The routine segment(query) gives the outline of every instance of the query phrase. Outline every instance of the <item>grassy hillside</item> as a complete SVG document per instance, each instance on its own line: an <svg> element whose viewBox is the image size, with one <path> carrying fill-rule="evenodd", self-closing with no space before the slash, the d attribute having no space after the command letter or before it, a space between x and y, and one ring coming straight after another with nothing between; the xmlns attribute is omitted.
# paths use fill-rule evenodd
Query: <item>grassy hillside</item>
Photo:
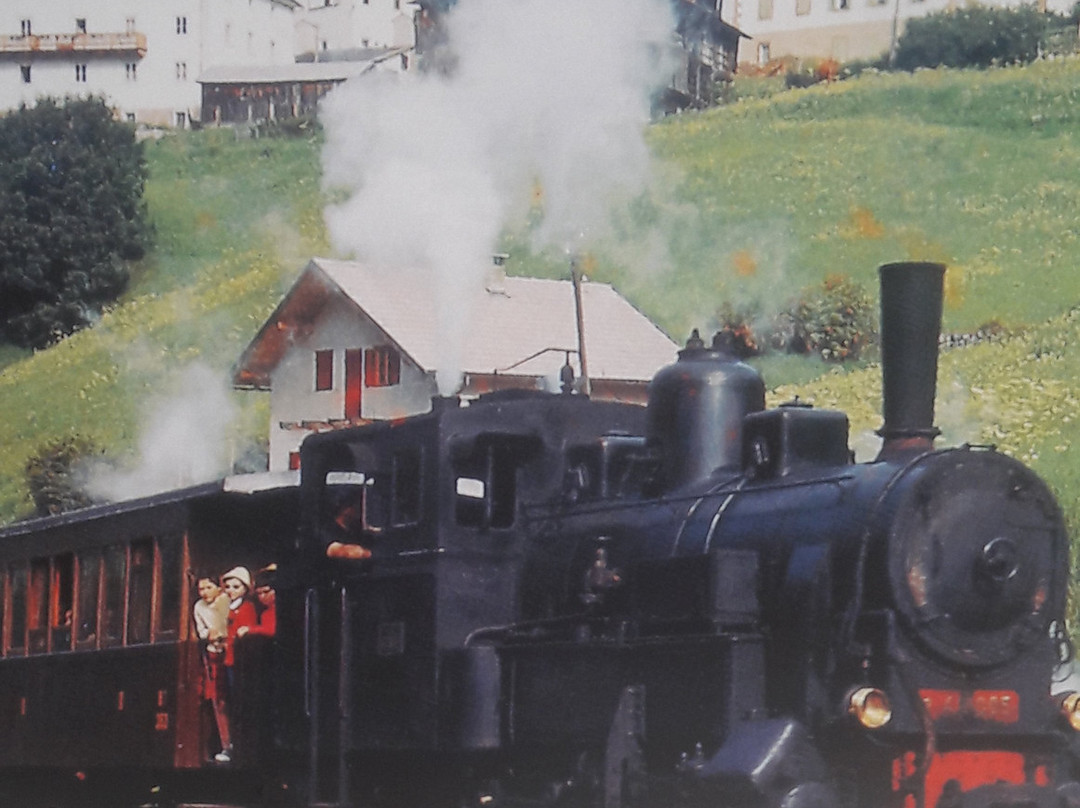
<svg viewBox="0 0 1080 808"><path fill-rule="evenodd" d="M754 304L763 311L831 274L847 274L874 290L878 263L909 257L949 263L946 329L967 330L997 320L1020 333L1011 343L954 352L943 359L940 418L948 437L996 443L1047 473L1076 514L1080 482L1067 463L1077 372L1066 346L1076 343L1074 306L1080 303L1080 251L1074 219L1080 197L1080 146L1074 133L1080 98L1080 64L1059 61L1021 69L864 76L858 80L783 93L657 124L649 137L662 166L653 192L618 215L616 241L595 245L592 276L612 281L678 339L694 326L708 328L723 300ZM317 141L234 141L229 132L181 133L147 145L152 177L146 193L157 233L157 251L138 271L130 293L92 329L29 357L0 347L0 522L28 512L22 472L27 457L45 442L70 434L82 434L118 458L134 449L146 408L156 395L179 395L174 385L183 367L198 360L223 376L309 255L328 252L322 221ZM854 411L855 433L879 426L876 371L824 375L803 394ZM236 453L258 442L268 417L258 395L237 394L244 406L234 428ZM517 248L511 270L549 274L566 272L561 259L532 256ZM788 365L770 383L819 374L820 366Z"/></svg>
<svg viewBox="0 0 1080 808"><path fill-rule="evenodd" d="M1080 251L1074 217L1080 195L1080 146L1074 133L1080 110L1080 63L1073 61L989 72L945 71L863 76L858 80L785 93L661 125L653 132L656 151L682 168L679 199L691 203L699 219L673 243L678 284L740 299L763 300L777 288L790 290L831 273L846 273L874 288L874 268L884 261L913 258L945 261L949 266L946 329L967 331L993 319L1012 325L1042 321L1078 301L1080 278L1074 271ZM669 325L679 322L678 304L667 300L663 310Z"/></svg>
<svg viewBox="0 0 1080 808"><path fill-rule="evenodd" d="M226 378L227 370L278 301L300 265L312 254L326 251L321 215L317 143L298 141L235 141L229 131L184 134L146 145L152 176L145 192L156 230L157 250L137 271L130 292L90 330L81 332L51 348L21 358L16 352L0 353L0 412L6 414L0 429L0 521L7 521L30 510L22 472L27 458L46 442L74 434L88 438L113 458L122 458L136 446L142 424L153 401L187 393L177 388L183 367L199 362ZM258 396L236 396L241 405L233 453L239 455L266 430L267 411Z"/></svg>

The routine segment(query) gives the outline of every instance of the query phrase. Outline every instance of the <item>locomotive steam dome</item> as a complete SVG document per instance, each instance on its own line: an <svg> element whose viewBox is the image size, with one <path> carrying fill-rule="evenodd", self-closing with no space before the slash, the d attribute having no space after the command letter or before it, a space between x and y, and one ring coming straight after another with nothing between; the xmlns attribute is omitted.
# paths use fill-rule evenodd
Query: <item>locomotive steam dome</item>
<svg viewBox="0 0 1080 808"><path fill-rule="evenodd" d="M1008 457L993 452L962 449L925 457L911 470L917 479L904 489L888 534L889 577L897 607L919 642L940 659L972 667L988 667L1012 660L1038 639L1046 637L1052 617L1063 608L1066 587L1067 541L1062 517L1049 490L1030 470Z"/></svg>
<svg viewBox="0 0 1080 808"><path fill-rule="evenodd" d="M763 410L765 403L765 384L758 372L724 351L719 339L714 339L713 346L706 348L695 330L684 349L679 352L677 362L658 371L650 383L647 413L647 443L660 459L663 489L671 489L693 480L705 479L719 468L737 469L741 467L743 419L746 415Z"/></svg>

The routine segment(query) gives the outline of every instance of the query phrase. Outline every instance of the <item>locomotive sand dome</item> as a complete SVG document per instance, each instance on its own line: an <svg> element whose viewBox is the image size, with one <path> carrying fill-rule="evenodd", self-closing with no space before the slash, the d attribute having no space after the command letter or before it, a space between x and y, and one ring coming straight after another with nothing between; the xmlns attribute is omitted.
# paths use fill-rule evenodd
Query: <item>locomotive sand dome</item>
<svg viewBox="0 0 1080 808"><path fill-rule="evenodd" d="M765 405L765 384L754 369L730 356L716 340L711 348L706 348L695 331L685 348L679 352L677 362L658 371L649 386L647 444L660 459L660 472L663 489L669 490L693 480L702 480L719 471L728 471L740 468L743 421L748 414L763 410Z"/></svg>

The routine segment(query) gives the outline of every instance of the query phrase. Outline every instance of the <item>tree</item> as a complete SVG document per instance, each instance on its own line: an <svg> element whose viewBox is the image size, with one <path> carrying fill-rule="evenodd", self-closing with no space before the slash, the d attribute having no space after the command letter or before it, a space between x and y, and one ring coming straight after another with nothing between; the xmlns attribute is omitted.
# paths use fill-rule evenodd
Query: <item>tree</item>
<svg viewBox="0 0 1080 808"><path fill-rule="evenodd" d="M1049 17L1030 6L1014 8L993 8L981 6L969 6L909 20L897 46L895 66L906 71L919 67L988 67L994 65L1031 62L1037 57L1048 29Z"/></svg>
<svg viewBox="0 0 1080 808"><path fill-rule="evenodd" d="M150 240L143 194L147 171L141 145L136 141L131 127L116 121L101 98L55 100L43 97L34 107L24 107L0 119L0 337L24 347L41 347L88 324L125 289L130 275L125 262L142 258Z"/></svg>

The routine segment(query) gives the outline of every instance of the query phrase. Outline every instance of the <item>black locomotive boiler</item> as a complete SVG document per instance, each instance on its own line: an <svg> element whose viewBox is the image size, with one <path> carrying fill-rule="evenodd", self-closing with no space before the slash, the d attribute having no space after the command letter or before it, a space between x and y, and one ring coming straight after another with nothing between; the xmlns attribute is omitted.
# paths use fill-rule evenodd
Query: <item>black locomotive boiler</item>
<svg viewBox="0 0 1080 808"><path fill-rule="evenodd" d="M871 463L853 463L845 414L795 405L765 411L761 377L720 349L693 342L653 379L647 410L564 395L499 394L463 407L445 401L426 416L310 438L302 448L302 528L281 598L286 637L280 638L281 738L295 755L306 755L309 800L434 799L513 805L990 808L1074 805L1080 788L1073 780L1078 696L1049 692L1063 643L1069 544L1059 509L1047 487L1025 466L984 446L934 450L933 408L944 266L898 263L881 268L884 411L881 452Z"/></svg>
<svg viewBox="0 0 1080 808"><path fill-rule="evenodd" d="M300 488L238 497L215 486L21 525L0 532L0 797L29 782L60 784L46 802L87 806L90 785L113 808L120 784L141 783L137 804L171 806L191 801L328 806L562 808L1062 808L1080 805L1077 763L1080 693L1051 693L1051 676L1062 661L1069 541L1054 497L1031 470L988 447L934 448L933 410L943 266L895 263L881 268L884 413L881 451L872 462L854 463L845 414L794 404L766 411L764 385L755 370L695 339L651 383L648 406L593 401L581 395L503 391L468 403L438 398L427 414L316 435L302 445ZM277 562L277 635L268 647L238 645L238 664L262 675L242 683L247 718L231 765L208 762L196 681L198 643L184 620L196 595L189 568Z"/></svg>

